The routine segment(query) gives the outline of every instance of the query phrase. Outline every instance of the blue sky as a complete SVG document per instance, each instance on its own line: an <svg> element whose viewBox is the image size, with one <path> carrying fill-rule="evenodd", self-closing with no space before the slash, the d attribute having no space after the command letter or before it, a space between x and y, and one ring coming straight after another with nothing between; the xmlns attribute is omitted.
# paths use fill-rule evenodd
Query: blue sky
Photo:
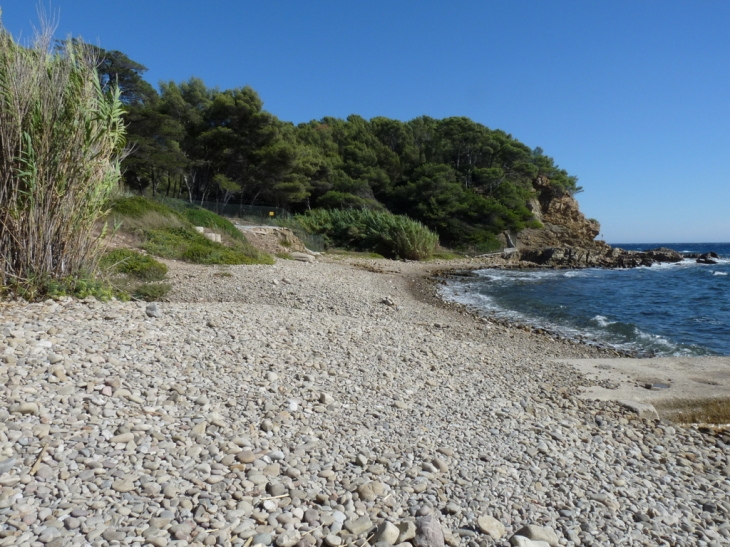
<svg viewBox="0 0 730 547"><path fill-rule="evenodd" d="M149 68L146 78L152 83L200 77L210 86L225 88L250 85L260 93L267 109L282 119L299 123L327 115L341 117L356 113L368 118L380 115L406 120L425 114L435 117L467 116L490 127L503 129L531 147L540 146L562 167L578 177L585 191L577 196L585 215L601 220L603 237L610 242L730 242L730 1L564 1L558 0L356 1L129 0L119 3L101 0L53 0L52 11L59 15L58 37L72 34L107 49L118 49ZM38 20L34 0L0 0L5 27L15 35L29 36Z"/></svg>

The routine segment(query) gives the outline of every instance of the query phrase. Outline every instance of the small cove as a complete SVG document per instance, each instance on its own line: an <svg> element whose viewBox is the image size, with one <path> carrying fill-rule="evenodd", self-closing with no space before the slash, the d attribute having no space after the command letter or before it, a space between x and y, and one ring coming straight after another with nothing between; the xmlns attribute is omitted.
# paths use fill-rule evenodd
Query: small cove
<svg viewBox="0 0 730 547"><path fill-rule="evenodd" d="M510 270L488 269L475 271L473 276L448 279L442 290L442 297L473 307L487 316L541 327L566 337L587 340L646 356L730 355L730 244L667 244L613 245L630 250L642 250L665 246L684 252L715 252L721 257L715 265L697 264L694 258L675 264L666 264L623 270L592 269L572 270Z"/></svg>

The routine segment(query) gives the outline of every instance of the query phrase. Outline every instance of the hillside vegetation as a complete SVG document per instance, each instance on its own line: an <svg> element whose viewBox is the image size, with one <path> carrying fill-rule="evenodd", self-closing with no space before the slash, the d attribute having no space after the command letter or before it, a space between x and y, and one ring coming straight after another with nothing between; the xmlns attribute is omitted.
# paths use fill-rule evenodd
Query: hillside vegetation
<svg viewBox="0 0 730 547"><path fill-rule="evenodd" d="M174 200L161 201L139 196L119 198L112 203L110 218L119 228L133 233L141 239L141 248L151 254L159 257L203 264L273 264L273 257L253 247L230 221L213 213L194 205ZM222 243L212 241L196 231L194 226L201 226L212 229L224 236Z"/></svg>
<svg viewBox="0 0 730 547"><path fill-rule="evenodd" d="M422 116L405 122L378 116L369 120L355 114L343 119L328 117L296 125L281 120L263 109L263 101L250 86L224 90L209 88L199 79L162 83L158 92L142 79L145 67L127 58L122 52L100 50L102 78L120 83L126 104L129 138L135 149L124 162L126 186L136 191L203 201L275 205L297 214L316 208L332 210L367 209L405 214L435 231L443 244L458 248L488 249L498 244L494 237L501 232L539 226L527 204L536 194L534 183L539 176L551 183L551 192L573 194L580 191L576 178L557 166L540 148L531 149L504 131L490 128L464 117L438 119Z"/></svg>
<svg viewBox="0 0 730 547"><path fill-rule="evenodd" d="M114 292L95 278L109 226L100 222L105 218L136 235L142 249L151 255L206 264L271 264L272 257L253 248L230 222L195 205L199 201L277 206L294 214L298 225L325 237L331 245L377 252L389 257L421 259L431 255L439 242L457 249L486 250L499 246L499 233L541 227L529 206L540 191L535 181L547 181L550 196L580 192L576 178L558 167L540 148L531 149L507 133L459 116L438 120L425 115L406 122L380 117L368 120L354 114L344 119L327 117L294 126L263 110L263 101L250 86L224 90L208 87L199 79L162 83L157 91L141 77L147 68L118 51L107 51L72 38L53 46L52 29L42 29L31 46L19 46L0 25L0 141L0 292L34 298L70 293L106 296ZM223 235L217 244L196 231L198 225ZM146 197L122 198L109 203L122 187Z"/></svg>
<svg viewBox="0 0 730 547"><path fill-rule="evenodd" d="M422 224L402 215L394 215L385 211L375 211L366 209L334 210L316 209L294 217L292 224L300 227L310 233L323 235L329 245L351 250L375 252L385 257L418 260L429 258L434 252L438 244L438 236Z"/></svg>

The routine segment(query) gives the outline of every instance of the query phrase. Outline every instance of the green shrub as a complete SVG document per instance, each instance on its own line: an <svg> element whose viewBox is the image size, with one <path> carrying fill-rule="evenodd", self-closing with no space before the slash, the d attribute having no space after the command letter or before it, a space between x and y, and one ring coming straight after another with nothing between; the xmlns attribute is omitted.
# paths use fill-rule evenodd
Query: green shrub
<svg viewBox="0 0 730 547"><path fill-rule="evenodd" d="M420 223L402 215L394 215L388 212L368 210L332 210L316 209L295 217L295 221L310 233L320 234L332 245L354 250L375 252L388 257L416 260L427 258L434 250L438 243L438 236Z"/></svg>
<svg viewBox="0 0 730 547"><path fill-rule="evenodd" d="M201 226L221 232L225 233L234 240L245 242L245 236L227 219L208 210L193 204L177 200L168 199L161 202L166 205L179 216L187 221L194 226Z"/></svg>
<svg viewBox="0 0 730 547"><path fill-rule="evenodd" d="M147 301L158 301L166 296L172 288L170 284L164 283L151 283L147 284L143 284L139 286L134 290L133 295L136 298Z"/></svg>
<svg viewBox="0 0 730 547"><path fill-rule="evenodd" d="M445 249L439 249L432 254L430 258L434 260L457 260L463 258L463 255L455 253Z"/></svg>
<svg viewBox="0 0 730 547"><path fill-rule="evenodd" d="M115 287L108 281L81 275L82 276L70 276L63 278L56 278L34 279L29 283L16 287L16 294L28 301L49 298L58 298L64 296L71 296L82 299L91 296L103 301L109 300L113 297L124 301L129 300L129 296L126 292Z"/></svg>
<svg viewBox="0 0 730 547"><path fill-rule="evenodd" d="M168 207L154 200L141 196L134 196L130 197L123 197L113 201L110 208L112 213L123 216L134 218L142 218L146 213L155 212L164 215L174 215L173 211Z"/></svg>
<svg viewBox="0 0 730 547"><path fill-rule="evenodd" d="M203 264L273 264L273 257L253 247L238 229L228 220L200 207L178 200L157 200L140 196L116 199L111 205L111 215L116 221L142 235L144 240L141 247L150 254L165 258ZM194 229L195 226L202 226L225 233L232 240L229 245L212 242Z"/></svg>
<svg viewBox="0 0 730 547"><path fill-rule="evenodd" d="M170 229L150 230L145 232L146 240L142 247L148 252L160 257L202 264L226 264L230 265L245 264L273 264L273 257L241 242L234 242L230 247L209 240L191 228L168 228Z"/></svg>
<svg viewBox="0 0 730 547"><path fill-rule="evenodd" d="M150 257L129 249L115 249L105 254L100 263L100 269L115 273L127 274L146 281L158 281L164 279L167 273L168 269L166 265Z"/></svg>
<svg viewBox="0 0 730 547"><path fill-rule="evenodd" d="M317 207L324 209L364 209L385 210L384 206L375 199L365 198L349 193L334 191L329 191L317 199Z"/></svg>

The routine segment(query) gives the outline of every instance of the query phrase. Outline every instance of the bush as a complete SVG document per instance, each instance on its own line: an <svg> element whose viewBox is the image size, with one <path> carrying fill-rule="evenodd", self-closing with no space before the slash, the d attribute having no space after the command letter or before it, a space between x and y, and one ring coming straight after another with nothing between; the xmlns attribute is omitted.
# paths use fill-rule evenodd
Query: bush
<svg viewBox="0 0 730 547"><path fill-rule="evenodd" d="M113 297L125 301L129 299L129 295L124 291L115 287L107 281L80 274L63 278L46 278L32 279L28 282L15 287L16 295L30 301L41 299L71 296L82 299L91 296L103 301L109 300Z"/></svg>
<svg viewBox="0 0 730 547"><path fill-rule="evenodd" d="M105 254L100 263L100 268L110 272L131 275L139 279L147 281L158 281L164 279L167 273L168 269L166 265L150 257L129 249L116 249Z"/></svg>
<svg viewBox="0 0 730 547"><path fill-rule="evenodd" d="M230 247L209 240L191 228L168 228L170 229L152 230L145 232L146 241L142 246L147 252L164 258L173 259L202 264L225 264L229 265L246 264L273 264L273 257L254 248L249 244L236 242Z"/></svg>
<svg viewBox="0 0 730 547"><path fill-rule="evenodd" d="M125 144L122 102L117 88L107 92L102 89L89 49L81 41L68 39L60 49L53 49L53 29L43 28L29 48L18 45L0 24L0 158L0 285L5 288L12 286L29 294L44 292L36 284L85 276L84 272L94 271L101 252L100 238L93 229L97 221L103 217L108 199L117 190L120 178L119 164Z"/></svg>
<svg viewBox="0 0 730 547"><path fill-rule="evenodd" d="M295 220L306 230L312 233L321 234L332 245L360 251L372 251L388 257L416 260L427 258L434 250L438 243L438 236L420 223L402 215L394 215L390 213L368 210L331 210L315 209L304 214L295 216Z"/></svg>
<svg viewBox="0 0 730 547"><path fill-rule="evenodd" d="M330 191L321 196L317 201L317 207L325 209L365 209L384 210L384 206L376 200L371 198L365 198L349 193L334 191Z"/></svg>
<svg viewBox="0 0 730 547"><path fill-rule="evenodd" d="M211 229L223 232L233 239L239 241L246 241L245 236L227 219L221 216L199 206L179 200L168 199L161 201L179 216L187 221L194 226L202 226Z"/></svg>
<svg viewBox="0 0 730 547"><path fill-rule="evenodd" d="M131 229L141 234L144 240L141 247L151 254L165 258L203 264L273 264L273 257L253 247L243 235L230 221L205 209L177 200L168 199L160 201L140 196L117 199L111 205L111 214L116 222L120 222L123 228ZM224 232L232 240L229 245L212 242L195 230L193 226L202 226Z"/></svg>
<svg viewBox="0 0 730 547"><path fill-rule="evenodd" d="M150 283L138 286L134 291L132 295L136 298L147 301L158 301L165 297L172 288L170 284L164 283Z"/></svg>
<svg viewBox="0 0 730 547"><path fill-rule="evenodd" d="M140 218L151 212L155 212L166 216L170 216L174 214L170 208L154 200L149 199L142 196L120 197L111 203L111 211L119 215L132 218Z"/></svg>

